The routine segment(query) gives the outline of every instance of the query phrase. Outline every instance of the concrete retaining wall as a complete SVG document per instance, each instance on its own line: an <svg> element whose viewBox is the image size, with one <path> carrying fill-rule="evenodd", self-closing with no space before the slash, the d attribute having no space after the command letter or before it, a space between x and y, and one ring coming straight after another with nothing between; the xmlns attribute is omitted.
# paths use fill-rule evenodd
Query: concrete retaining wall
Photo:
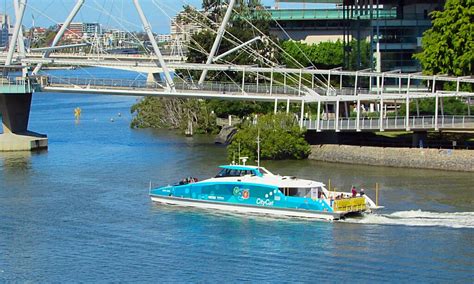
<svg viewBox="0 0 474 284"><path fill-rule="evenodd" d="M417 148L392 148L338 145L312 145L309 159L332 162L385 166L411 168L434 169L445 170L474 172L474 150L421 149Z"/></svg>

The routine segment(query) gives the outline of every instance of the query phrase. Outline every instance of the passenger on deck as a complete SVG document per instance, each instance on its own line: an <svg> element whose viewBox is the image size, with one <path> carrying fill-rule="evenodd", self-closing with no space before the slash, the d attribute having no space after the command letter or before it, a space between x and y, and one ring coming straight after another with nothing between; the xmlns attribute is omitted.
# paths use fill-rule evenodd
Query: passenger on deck
<svg viewBox="0 0 474 284"><path fill-rule="evenodd" d="M352 191L352 197L356 197L357 195L357 191L355 187L356 186L352 186L351 193Z"/></svg>
<svg viewBox="0 0 474 284"><path fill-rule="evenodd" d="M364 190L362 187L360 191L360 196L366 195L365 194Z"/></svg>

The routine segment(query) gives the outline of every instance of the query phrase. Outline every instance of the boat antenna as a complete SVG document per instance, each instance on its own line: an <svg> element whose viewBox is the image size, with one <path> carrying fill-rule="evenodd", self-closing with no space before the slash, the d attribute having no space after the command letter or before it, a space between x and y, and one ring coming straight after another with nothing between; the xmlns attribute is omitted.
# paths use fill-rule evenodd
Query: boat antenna
<svg viewBox="0 0 474 284"><path fill-rule="evenodd" d="M258 127L257 143L257 167L260 168L260 131Z"/></svg>

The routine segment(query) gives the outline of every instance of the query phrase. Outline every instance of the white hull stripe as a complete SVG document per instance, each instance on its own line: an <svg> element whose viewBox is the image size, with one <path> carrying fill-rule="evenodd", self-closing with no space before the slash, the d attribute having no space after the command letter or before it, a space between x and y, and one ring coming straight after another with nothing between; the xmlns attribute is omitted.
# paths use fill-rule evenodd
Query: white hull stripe
<svg viewBox="0 0 474 284"><path fill-rule="evenodd" d="M307 211L305 210L277 208L263 207L248 205L237 205L228 203L207 201L183 198L170 197L164 196L151 195L152 201L162 203L183 206L188 206L200 208L215 209L219 210L252 213L256 213L273 215L298 217L309 218L315 218L329 220L338 219L343 215L339 213Z"/></svg>

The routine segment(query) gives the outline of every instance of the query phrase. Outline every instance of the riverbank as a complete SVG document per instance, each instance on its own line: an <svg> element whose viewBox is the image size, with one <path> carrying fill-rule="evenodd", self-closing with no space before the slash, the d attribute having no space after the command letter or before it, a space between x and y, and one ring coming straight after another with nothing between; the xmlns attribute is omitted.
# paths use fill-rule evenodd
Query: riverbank
<svg viewBox="0 0 474 284"><path fill-rule="evenodd" d="M312 145L309 159L322 161L344 163L408 168L431 169L455 171L474 172L474 150L429 149L412 148L378 147L374 147L342 145Z"/></svg>

